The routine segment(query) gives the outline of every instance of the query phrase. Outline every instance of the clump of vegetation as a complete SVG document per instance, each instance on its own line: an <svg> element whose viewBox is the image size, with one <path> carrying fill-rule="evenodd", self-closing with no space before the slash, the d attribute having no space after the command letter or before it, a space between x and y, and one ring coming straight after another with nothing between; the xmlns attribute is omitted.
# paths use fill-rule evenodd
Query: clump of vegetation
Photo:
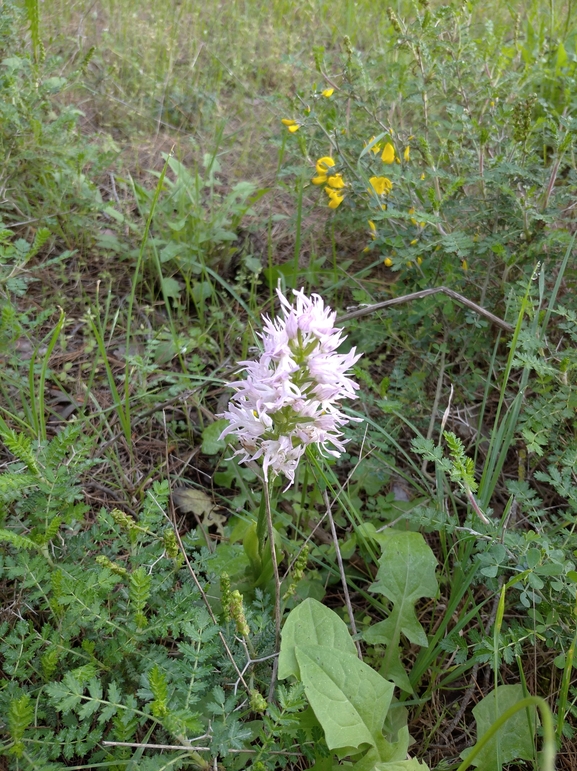
<svg viewBox="0 0 577 771"><path fill-rule="evenodd" d="M0 136L4 159L0 208L0 440L0 753L8 769L115 768L298 768L403 771L540 768L573 768L577 686L574 678L577 496L575 242L576 52L570 5L533 3L506 11L473 3L402 3L386 13L363 0L356 4L233 4L226 25L210 4L70 4L5 1L0 22Z"/></svg>

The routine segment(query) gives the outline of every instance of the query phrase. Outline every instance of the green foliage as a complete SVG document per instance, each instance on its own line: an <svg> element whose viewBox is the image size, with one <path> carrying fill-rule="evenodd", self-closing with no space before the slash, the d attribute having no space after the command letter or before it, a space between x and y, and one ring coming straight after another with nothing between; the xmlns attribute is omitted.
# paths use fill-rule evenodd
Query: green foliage
<svg viewBox="0 0 577 771"><path fill-rule="evenodd" d="M6 224L29 220L47 224L52 232L66 239L75 238L74 248L78 248L91 231L86 222L94 222L97 214L103 208L100 194L90 175L107 165L112 157L81 137L78 130L80 109L60 98L81 75L77 71L69 78L62 74L63 62L59 57L44 57L39 35L38 2L26 2L26 12L14 2L8 0L3 5L0 26L0 56L2 63L0 86L3 96L0 108L0 145L4 159L3 182L11 188L11 195L1 206L2 218ZM11 286L21 293L25 290L27 276L22 273L24 262L40 251L48 233L40 227L31 248L23 241L16 241L11 248L10 259L14 262L9 275ZM24 28L27 19L29 23L33 48L32 54L26 48Z"/></svg>
<svg viewBox="0 0 577 771"><path fill-rule="evenodd" d="M2 265L2 274L0 274L0 287L3 294L21 296L25 294L29 283L35 279L26 269L27 263L41 251L51 235L49 228L38 228L32 244L22 238L14 240L12 231L3 227L0 222L0 258Z"/></svg>
<svg viewBox="0 0 577 771"><path fill-rule="evenodd" d="M225 656L218 632L187 568L165 549L165 516L169 486L156 482L151 486L137 521L117 509L110 514L103 509L97 522L82 522L86 507L77 504L80 475L91 467L89 443L80 441L78 427L72 424L50 442L31 442L15 432L2 429L3 438L19 456L1 478L6 525L0 532L0 587L19 586L18 615L2 627L0 713L8 716L2 753L20 759L26 769L76 758L86 763L127 761L126 749L115 746L102 751L102 741L135 741L145 730L153 743L182 745L182 752L170 756L173 760L203 767L209 762L187 745L188 737L208 732L226 763L233 760L229 748L243 748L255 733L241 725L245 714L236 712L242 696L230 691L217 706L206 697L223 680L237 677L238 668L246 665L246 653L225 627L237 670ZM255 633L255 655L270 653L270 614L259 597L257 609L248 604L244 607ZM197 575L210 576L210 554L206 552L189 558ZM251 675L255 693L269 669L261 667L257 676ZM153 763L167 755L152 751L147 762ZM267 706L262 700L252 706L261 713ZM277 736L273 731L266 740L276 747Z"/></svg>
<svg viewBox="0 0 577 771"><path fill-rule="evenodd" d="M21 757L24 750L24 745L21 740L26 730L33 721L34 713L34 708L29 695L25 694L18 698L11 699L8 708L8 728L13 744L10 748L10 752L17 757Z"/></svg>
<svg viewBox="0 0 577 771"><path fill-rule="evenodd" d="M147 622L146 616L143 612L150 594L152 580L143 567L139 567L131 573L129 581L129 597L133 610L136 623L139 628L146 626Z"/></svg>
<svg viewBox="0 0 577 771"><path fill-rule="evenodd" d="M409 737L406 729L400 732L396 745L386 739L383 730L393 695L393 685L359 659L355 646L343 621L333 612L315 600L306 599L290 613L283 629L278 678L296 677L302 684L316 718L324 730L326 743L329 749L335 751L338 757L356 756L354 767L360 771L379 765L388 770L390 761L402 761L406 756Z"/></svg>
<svg viewBox="0 0 577 771"><path fill-rule="evenodd" d="M210 24L210 3L189 13L190 4L109 4L83 16L83 34L94 27L99 47L64 58L69 43L42 31L69 9L40 18L37 0L5 1L0 19L0 143L4 158L0 235L0 339L4 461L0 483L0 596L6 609L0 627L0 752L11 769L109 766L113 768L284 768L290 764L326 771L341 759L359 771L425 771L426 763L407 757L409 707L415 724L434 698L446 715L455 714L472 672L521 674L528 651L563 670L562 686L545 666L538 685L558 702L557 738L571 737L576 568L575 393L577 319L570 287L575 181L576 37L558 20L541 21L537 2L514 27L479 4L403 4L386 15L377 6L316 2L297 12L282 0L270 7L277 29L241 35L237 24ZM249 321L273 309L257 278L266 261L270 294L277 280L318 290L335 309L445 284L509 321L519 319L512 338L449 297L430 297L349 323L349 341L366 354L359 364L361 433L351 429L343 466L312 482L308 467L273 509L282 601L290 609L282 634L279 675L297 681L289 687L270 683L276 644L272 620L273 564L265 539L265 505L253 471L222 455L222 385L255 340ZM112 125L126 150L159 145L167 120L194 134L193 149L202 162L186 161L190 136L185 136L158 187L140 168L107 173L117 147L101 130ZM481 769L533 756L537 721L520 711L475 760ZM44 394L47 385L81 392L76 414L47 442ZM519 686L501 686L474 708L480 741L521 694ZM189 509L178 501L185 550L167 510L174 460L197 475ZM266 144L259 118L288 91L298 130ZM343 620L311 597L339 605L343 580L351 592L364 664ZM303 88L311 72L291 40L301 15L312 50L319 83ZM103 510L88 507L84 481L95 476L115 494ZM325 489L332 492L343 575L336 568L335 545L323 522ZM113 46L144 29L149 36L138 60ZM119 128L116 111L128 108L127 94L140 100L137 123ZM265 179L277 180L270 214L256 208ZM103 315L93 297L95 276L111 281ZM220 110L233 134L217 128L208 142L200 130ZM255 30L263 8L248 0L241 31ZM44 331L56 303L66 304L67 321ZM319 158L334 158L332 173L314 187ZM77 371L73 359L97 350L101 356ZM148 430L163 460L140 448ZM410 753L427 753L437 726ZM86 138L97 114L100 149ZM198 24L192 48L181 30ZM246 99L247 84L259 82L258 98ZM140 239L143 221L150 216L150 239ZM497 623L489 611L501 591ZM195 735L210 752L188 746ZM141 287L140 257L149 260ZM234 30L234 45L217 44ZM153 121L154 139L140 132ZM125 315L127 274L132 293Z"/></svg>
<svg viewBox="0 0 577 771"><path fill-rule="evenodd" d="M489 741L472 762L481 771L492 771L513 760L522 759L535 762L535 741L537 717L535 706L514 713L506 723ZM477 704L473 710L477 726L477 737L480 741L496 720L524 697L522 685L501 685L490 693ZM465 759L471 750L471 748L460 754Z"/></svg>
<svg viewBox="0 0 577 771"><path fill-rule="evenodd" d="M379 560L379 569L375 583L370 587L371 591L380 593L393 603L390 615L384 620L370 627L364 634L365 640L372 644L385 644L388 649L381 668L382 675L391 679L404 690L413 691L402 667L399 648L402 633L414 644L424 647L428 645L427 637L415 614L415 604L421 597L435 597L437 590L437 581L435 576L436 558L420 533L388 531L379 538L382 548L382 554Z"/></svg>
<svg viewBox="0 0 577 771"><path fill-rule="evenodd" d="M251 208L266 191L248 182L238 182L227 194L222 194L218 176L221 169L217 156L206 154L203 160L204 173L202 177L198 169L193 173L181 162L172 156L167 157L168 173L164 179L164 191L157 203L154 213L155 235L149 241L161 282L161 290L164 297L178 302L184 289L184 295L198 310L215 293L219 275L228 274L233 256L239 253L239 239L241 224L246 217L253 213ZM134 183L134 189L144 217L149 215L155 194ZM182 276L184 284L174 278L174 274Z"/></svg>

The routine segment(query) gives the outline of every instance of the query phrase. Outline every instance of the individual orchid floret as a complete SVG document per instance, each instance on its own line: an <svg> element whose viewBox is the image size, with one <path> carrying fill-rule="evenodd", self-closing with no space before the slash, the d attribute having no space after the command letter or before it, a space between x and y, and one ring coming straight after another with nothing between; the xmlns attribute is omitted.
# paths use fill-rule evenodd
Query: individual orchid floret
<svg viewBox="0 0 577 771"><path fill-rule="evenodd" d="M352 420L339 409L341 399L354 397L359 386L347 374L360 357L354 348L344 355L335 352L345 338L335 326L336 313L326 306L319 295L306 296L304 290L294 291L295 303L291 304L281 292L277 290L283 315L273 320L263 315L264 327L261 335L263 350L259 360L241 362L241 371L246 377L230 384L236 392L222 416L230 422L220 436L235 435L242 446L236 452L241 462L260 461L267 479L283 473L292 485L300 459L309 445L316 445L322 454L337 457L345 450L341 428Z"/></svg>

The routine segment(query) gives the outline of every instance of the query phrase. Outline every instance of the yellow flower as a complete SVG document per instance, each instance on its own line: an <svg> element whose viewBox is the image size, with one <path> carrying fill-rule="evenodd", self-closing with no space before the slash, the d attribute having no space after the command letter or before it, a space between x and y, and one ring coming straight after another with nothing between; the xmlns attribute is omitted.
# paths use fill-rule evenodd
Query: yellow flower
<svg viewBox="0 0 577 771"><path fill-rule="evenodd" d="M466 260L463 260L461 266L464 271L467 271L468 269L468 264Z"/></svg>
<svg viewBox="0 0 577 771"><path fill-rule="evenodd" d="M371 147L371 151L375 154L378 154L380 151L382 146L381 143L376 143ZM368 144L370 144L375 140L375 136L372 136L369 141Z"/></svg>
<svg viewBox="0 0 577 771"><path fill-rule="evenodd" d="M334 93L334 88L328 88L326 89L325 89L321 92L323 97L328 98Z"/></svg>
<svg viewBox="0 0 577 771"><path fill-rule="evenodd" d="M333 189L329 187L325 187L325 191L329 197L329 202L328 204L329 208L335 209L341 204L344 199L344 195L338 191Z"/></svg>
<svg viewBox="0 0 577 771"><path fill-rule="evenodd" d="M392 260L391 259L387 257L386 259L385 257L384 264L385 266L390 268L393 264Z"/></svg>
<svg viewBox="0 0 577 771"><path fill-rule="evenodd" d="M419 265L421 265L423 261L422 258L423 257L418 256L416 261L417 261L418 266Z"/></svg>
<svg viewBox="0 0 577 771"><path fill-rule="evenodd" d="M418 241L417 239L413 239L410 243L411 246L417 245Z"/></svg>
<svg viewBox="0 0 577 771"><path fill-rule="evenodd" d="M420 177L421 181L425 179L426 177L425 173L423 172Z"/></svg>
<svg viewBox="0 0 577 771"><path fill-rule="evenodd" d="M328 170L335 166L335 162L333 158L328 156L324 156L319 159L316 163L316 170L319 175L326 174Z"/></svg>
<svg viewBox="0 0 577 771"><path fill-rule="evenodd" d="M289 132L294 133L300 128L300 124L295 120L291 119L282 119L281 122L284 125L288 128Z"/></svg>
<svg viewBox="0 0 577 771"><path fill-rule="evenodd" d="M327 180L329 186L334 189L341 189L346 186L340 173L336 174L328 177Z"/></svg>
<svg viewBox="0 0 577 771"><path fill-rule="evenodd" d="M413 215L415 212L415 210L412 206L408 211L409 215ZM417 222L415 218L411 216L410 220L413 225L417 225Z"/></svg>
<svg viewBox="0 0 577 771"><path fill-rule="evenodd" d="M395 153L394 146L389 142L387 142L383 150L381 157L382 161L386 164L390 164L394 163L395 159Z"/></svg>
<svg viewBox="0 0 577 771"><path fill-rule="evenodd" d="M374 238L376 237L376 226L374 222L370 220L368 220L368 222L370 229L371 233L371 237Z"/></svg>
<svg viewBox="0 0 577 771"><path fill-rule="evenodd" d="M403 156L405 161L408 162L410 159L410 146L407 146L404 151Z"/></svg>
<svg viewBox="0 0 577 771"><path fill-rule="evenodd" d="M315 177L311 180L313 184L318 185L325 184L327 181L327 177L324 173L320 175Z"/></svg>
<svg viewBox="0 0 577 771"><path fill-rule="evenodd" d="M369 179L369 181L374 191L369 190L368 188L368 192L374 192L379 195L388 194L392 190L393 184L388 178L384 177L378 177L374 176Z"/></svg>

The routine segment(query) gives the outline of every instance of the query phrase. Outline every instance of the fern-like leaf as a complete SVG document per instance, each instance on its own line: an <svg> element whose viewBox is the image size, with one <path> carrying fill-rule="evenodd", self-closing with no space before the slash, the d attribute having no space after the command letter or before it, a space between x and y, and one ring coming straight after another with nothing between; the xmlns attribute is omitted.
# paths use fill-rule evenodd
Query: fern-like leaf
<svg viewBox="0 0 577 771"><path fill-rule="evenodd" d="M151 709L154 716L161 718L166 716L169 712L168 705L168 689L165 675L155 663L150 671L148 676L151 691L155 699L151 704Z"/></svg>
<svg viewBox="0 0 577 771"><path fill-rule="evenodd" d="M32 448L31 439L23 434L19 434L9 427L2 421L0 424L0 437L6 446L13 455L26 465L29 471L39 476L39 471L36 458Z"/></svg>
<svg viewBox="0 0 577 771"><path fill-rule="evenodd" d="M34 708L29 695L25 694L20 697L12 699L9 706L8 715L8 728L12 739L14 743L11 749L11 753L18 757L22 756L24 748L23 742L21 740L27 728L32 722L34 714Z"/></svg>
<svg viewBox="0 0 577 771"><path fill-rule="evenodd" d="M136 623L139 628L143 628L147 624L147 620L144 611L148 599L150 595L152 579L143 567L139 567L131 573L129 584L129 593L130 601L134 610Z"/></svg>
<svg viewBox="0 0 577 771"><path fill-rule="evenodd" d="M32 540L24 536L19 535L3 528L0 531L0 542L8 542L16 548L19 549L27 549L40 550L40 546Z"/></svg>

